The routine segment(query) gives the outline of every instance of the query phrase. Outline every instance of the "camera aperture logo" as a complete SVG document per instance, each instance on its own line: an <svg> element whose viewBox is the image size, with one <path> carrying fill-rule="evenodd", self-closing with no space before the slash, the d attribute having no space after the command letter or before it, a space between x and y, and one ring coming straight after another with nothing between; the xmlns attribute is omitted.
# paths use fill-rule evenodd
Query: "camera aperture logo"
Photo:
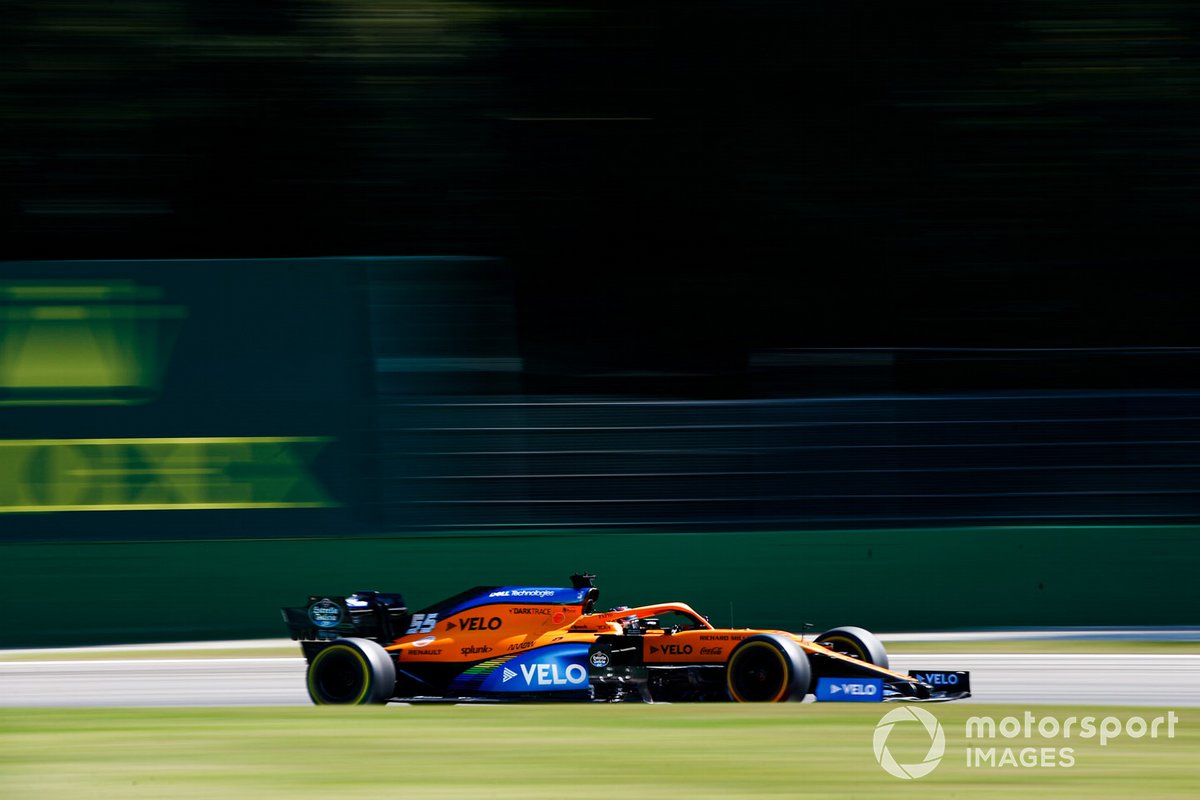
<svg viewBox="0 0 1200 800"><path fill-rule="evenodd" d="M944 730L935 716L921 707L906 707L895 708L883 716L875 728L873 743L875 757L882 768L890 774L901 779L915 779L923 777L933 771L939 764L945 752L946 744ZM920 762L903 764L897 761L888 747L889 739L898 727L904 736L917 735L929 739L929 747L924 758Z"/></svg>

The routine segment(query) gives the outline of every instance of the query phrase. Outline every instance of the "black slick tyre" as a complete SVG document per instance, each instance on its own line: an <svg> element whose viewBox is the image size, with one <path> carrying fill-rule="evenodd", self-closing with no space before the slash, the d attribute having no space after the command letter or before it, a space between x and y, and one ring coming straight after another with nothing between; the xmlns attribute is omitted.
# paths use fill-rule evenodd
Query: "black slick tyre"
<svg viewBox="0 0 1200 800"><path fill-rule="evenodd" d="M356 705L383 704L393 695L396 681L395 664L388 652L374 641L358 638L336 639L313 657L308 667L307 684L309 695L316 705Z"/></svg>
<svg viewBox="0 0 1200 800"><path fill-rule="evenodd" d="M811 682L811 669L806 655L796 643L787 637L775 634L759 634L743 640L732 652L727 663L726 684L729 697L736 702L775 702L798 701L803 699Z"/></svg>
<svg viewBox="0 0 1200 800"><path fill-rule="evenodd" d="M889 660L882 642L871 632L859 627L845 626L830 630L814 638L817 643L839 653L844 654L871 664L885 668L889 667Z"/></svg>

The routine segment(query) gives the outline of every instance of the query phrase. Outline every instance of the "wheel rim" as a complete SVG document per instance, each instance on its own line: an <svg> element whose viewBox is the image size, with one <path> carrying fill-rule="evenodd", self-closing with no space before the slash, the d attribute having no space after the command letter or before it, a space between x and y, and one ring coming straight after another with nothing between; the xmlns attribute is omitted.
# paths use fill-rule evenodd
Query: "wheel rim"
<svg viewBox="0 0 1200 800"><path fill-rule="evenodd" d="M314 660L309 677L310 693L315 701L321 704L357 704L362 702L369 689L369 674L367 662L356 650L342 646L334 646L320 652Z"/></svg>
<svg viewBox="0 0 1200 800"><path fill-rule="evenodd" d="M857 642L840 636L833 636L819 641L818 644L840 654L864 661L870 662L866 652Z"/></svg>
<svg viewBox="0 0 1200 800"><path fill-rule="evenodd" d="M789 677L789 669L783 654L773 646L764 642L753 642L739 649L729 667L729 688L733 698L739 702L779 702L786 693Z"/></svg>

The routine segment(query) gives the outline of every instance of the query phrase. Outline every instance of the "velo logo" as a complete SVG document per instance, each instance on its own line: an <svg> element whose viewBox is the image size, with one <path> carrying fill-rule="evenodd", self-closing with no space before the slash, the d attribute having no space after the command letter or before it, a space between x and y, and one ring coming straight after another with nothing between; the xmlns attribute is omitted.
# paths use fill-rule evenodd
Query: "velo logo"
<svg viewBox="0 0 1200 800"><path fill-rule="evenodd" d="M943 728L933 714L920 707L903 706L890 711L883 716L876 727L873 739L875 757L882 768L891 775L903 779L917 779L929 774L938 766L944 754L946 745ZM888 748L889 739L897 726L901 729L903 735L915 734L917 730L922 731L921 736L929 739L929 748L923 759L915 763L902 764L897 761Z"/></svg>

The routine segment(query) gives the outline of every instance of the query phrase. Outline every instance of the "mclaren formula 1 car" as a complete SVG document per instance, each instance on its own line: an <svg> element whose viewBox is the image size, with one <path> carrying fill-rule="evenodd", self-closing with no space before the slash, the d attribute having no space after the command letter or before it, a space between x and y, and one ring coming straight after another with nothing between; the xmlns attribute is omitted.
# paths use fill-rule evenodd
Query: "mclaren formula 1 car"
<svg viewBox="0 0 1200 800"><path fill-rule="evenodd" d="M572 575L570 587L513 586L477 587L410 614L400 594L362 591L346 596L311 596L305 606L282 609L284 619L307 660L307 689L316 704L360 704L431 701L569 700L670 702L695 701L782 702L815 695L817 700L888 701L944 701L970 696L969 673L925 669L904 674L888 668L888 656L877 637L858 627L840 627L811 638L785 631L717 628L686 604L674 602L597 612L598 591L591 575Z"/></svg>

